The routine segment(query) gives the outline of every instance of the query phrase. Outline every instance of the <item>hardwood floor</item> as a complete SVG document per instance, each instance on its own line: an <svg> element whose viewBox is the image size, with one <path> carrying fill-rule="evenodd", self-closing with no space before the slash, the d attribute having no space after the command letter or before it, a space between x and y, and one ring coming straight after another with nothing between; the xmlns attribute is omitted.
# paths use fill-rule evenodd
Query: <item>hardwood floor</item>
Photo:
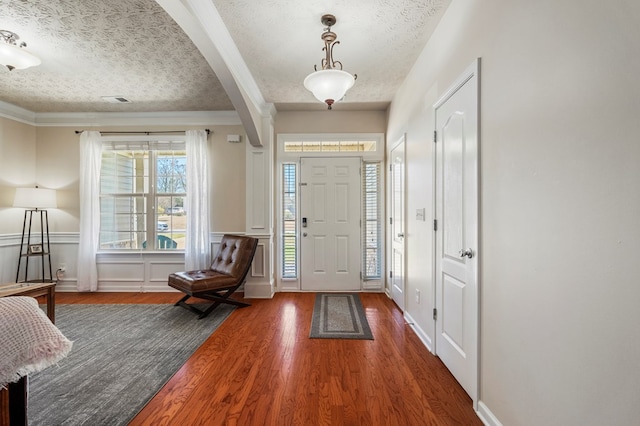
<svg viewBox="0 0 640 426"><path fill-rule="evenodd" d="M361 298L375 341L308 339L315 295L311 293L277 293L272 300L248 300L253 306L236 310L196 352L133 420L130 425L400 425L482 425L473 410L471 400L437 357L431 355L405 321L394 303L383 294L362 293ZM57 303L173 303L181 297L179 293L104 293L82 294L57 293Z"/></svg>

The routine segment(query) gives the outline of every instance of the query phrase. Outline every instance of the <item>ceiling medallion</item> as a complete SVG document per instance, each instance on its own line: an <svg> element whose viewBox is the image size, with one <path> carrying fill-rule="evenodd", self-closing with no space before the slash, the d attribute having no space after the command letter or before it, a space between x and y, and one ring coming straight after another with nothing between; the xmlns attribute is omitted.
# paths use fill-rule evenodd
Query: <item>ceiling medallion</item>
<svg viewBox="0 0 640 426"><path fill-rule="evenodd" d="M321 65L322 69L317 71L317 66L314 66L315 71L307 76L304 81L304 85L306 89L312 92L316 99L327 104L330 111L334 103L340 101L354 84L357 76L342 70L342 62L333 60L333 49L335 45L341 43L337 40L337 35L331 31L331 27L336 23L336 19L334 15L327 14L322 16L321 22L325 27L321 37L325 44L322 50L325 51L326 57L322 59Z"/></svg>
<svg viewBox="0 0 640 426"><path fill-rule="evenodd" d="M32 66L36 66L41 64L41 60L39 58L25 50L26 44L25 42L17 43L20 38L16 33L6 30L0 30L0 64L4 65L11 71L14 69L25 69Z"/></svg>

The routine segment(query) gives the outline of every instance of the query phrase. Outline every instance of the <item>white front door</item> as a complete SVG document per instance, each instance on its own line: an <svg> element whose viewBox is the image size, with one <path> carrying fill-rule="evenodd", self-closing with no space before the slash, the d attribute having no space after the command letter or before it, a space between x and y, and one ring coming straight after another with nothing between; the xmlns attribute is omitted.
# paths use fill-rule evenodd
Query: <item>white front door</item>
<svg viewBox="0 0 640 426"><path fill-rule="evenodd" d="M478 254L478 62L476 62L436 105L436 186L435 190L437 227L435 256L436 306L436 333L435 351L477 405L478 379L478 284L477 270Z"/></svg>
<svg viewBox="0 0 640 426"><path fill-rule="evenodd" d="M300 176L301 288L306 291L360 291L361 240L360 236L361 198L360 158L345 157L343 158L301 158Z"/></svg>
<svg viewBox="0 0 640 426"><path fill-rule="evenodd" d="M404 311L405 305L404 283L405 271L405 203L405 143L404 136L392 150L390 155L391 167L391 210L392 214L391 221L391 234L392 246L391 261L392 261L390 278L392 298L401 310Z"/></svg>

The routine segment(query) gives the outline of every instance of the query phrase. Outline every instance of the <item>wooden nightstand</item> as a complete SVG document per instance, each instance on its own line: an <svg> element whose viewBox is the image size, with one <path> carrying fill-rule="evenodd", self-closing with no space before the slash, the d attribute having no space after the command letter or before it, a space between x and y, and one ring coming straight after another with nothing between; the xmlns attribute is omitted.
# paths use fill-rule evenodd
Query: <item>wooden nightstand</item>
<svg viewBox="0 0 640 426"><path fill-rule="evenodd" d="M55 323L55 282L25 282L23 283L18 283L4 284L0 285L0 297L13 296L26 296L37 297L44 296L46 297L47 311L47 315L52 322Z"/></svg>
<svg viewBox="0 0 640 426"><path fill-rule="evenodd" d="M27 425L27 377L22 377L18 382L10 384L4 389L0 390L0 426L11 425ZM16 283L0 285L0 297L15 296L23 296L38 297L45 296L47 307L47 315L52 322L55 323L55 282L47 282L39 283Z"/></svg>

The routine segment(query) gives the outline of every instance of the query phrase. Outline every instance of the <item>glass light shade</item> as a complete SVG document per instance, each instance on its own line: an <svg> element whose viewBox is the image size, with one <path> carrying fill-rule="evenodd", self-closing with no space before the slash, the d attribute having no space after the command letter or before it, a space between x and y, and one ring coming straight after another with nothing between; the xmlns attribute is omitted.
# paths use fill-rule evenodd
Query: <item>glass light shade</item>
<svg viewBox="0 0 640 426"><path fill-rule="evenodd" d="M33 66L41 65L41 61L39 58L20 47L10 44L0 42L0 64L11 68L20 69L24 69Z"/></svg>
<svg viewBox="0 0 640 426"><path fill-rule="evenodd" d="M57 208L57 202L56 191L52 189L36 188L17 188L15 194L14 203L14 207L20 207L36 209L53 208Z"/></svg>
<svg viewBox="0 0 640 426"><path fill-rule="evenodd" d="M319 101L324 102L331 100L336 103L341 100L349 89L354 85L355 79L350 73L341 70L331 69L329 70L322 70L316 71L310 74L305 78L304 83L305 88L313 93L313 94Z"/></svg>

